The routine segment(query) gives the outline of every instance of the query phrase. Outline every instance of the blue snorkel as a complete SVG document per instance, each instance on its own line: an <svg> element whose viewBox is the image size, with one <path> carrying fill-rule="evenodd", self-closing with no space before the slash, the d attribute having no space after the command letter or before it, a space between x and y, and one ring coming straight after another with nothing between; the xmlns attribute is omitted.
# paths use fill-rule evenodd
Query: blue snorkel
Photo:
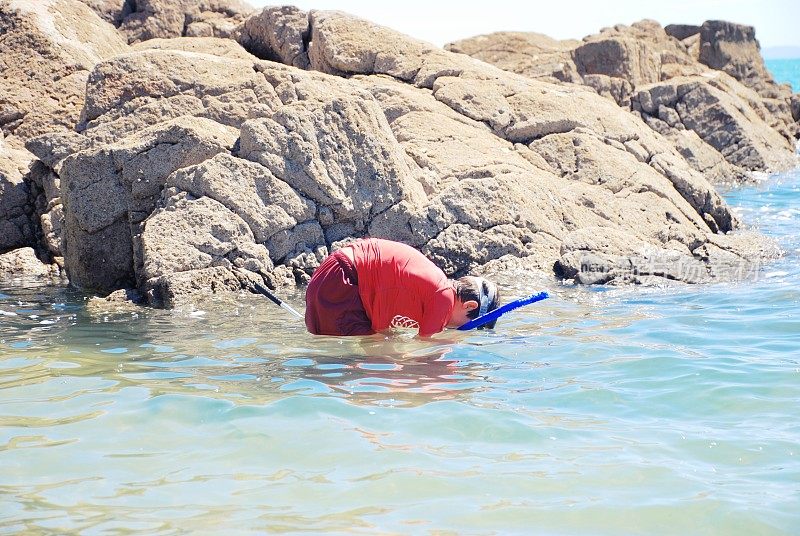
<svg viewBox="0 0 800 536"><path fill-rule="evenodd" d="M481 304L480 311L482 314L457 328L459 330L469 330L477 328L493 321L497 319L504 314L520 307L540 301L549 297L548 292L542 292L526 297L515 300L487 313L484 313L486 307L484 302L489 300L481 295Z"/></svg>

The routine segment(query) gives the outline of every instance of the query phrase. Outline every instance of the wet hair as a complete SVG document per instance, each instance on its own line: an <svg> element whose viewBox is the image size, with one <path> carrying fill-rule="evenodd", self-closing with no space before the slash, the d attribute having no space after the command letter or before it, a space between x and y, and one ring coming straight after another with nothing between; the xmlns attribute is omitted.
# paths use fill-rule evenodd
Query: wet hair
<svg viewBox="0 0 800 536"><path fill-rule="evenodd" d="M481 277L469 276L463 276L455 281L456 295L459 300L463 303L470 300L478 302L479 306L472 310L467 315L468 318L473 319L479 316L495 309L499 306L500 298L500 293L497 285ZM483 325L481 328L494 328L496 320Z"/></svg>

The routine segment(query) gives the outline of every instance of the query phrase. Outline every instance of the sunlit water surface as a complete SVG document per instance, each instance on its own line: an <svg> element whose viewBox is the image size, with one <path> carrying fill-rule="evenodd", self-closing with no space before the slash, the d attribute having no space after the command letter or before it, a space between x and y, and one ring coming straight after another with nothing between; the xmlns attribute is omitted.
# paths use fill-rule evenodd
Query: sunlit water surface
<svg viewBox="0 0 800 536"><path fill-rule="evenodd" d="M798 534L800 523L800 237L800 170L725 193L746 224L777 238L787 255L762 269L755 280L726 284L661 288L557 288L554 298L507 315L493 333L450 333L435 344L405 337L346 339L312 337L281 309L254 295L206 302L182 311L94 308L75 290L17 285L0 289L0 531L7 533L158 534L298 531L347 533L576 534ZM534 292L528 281L520 278L503 288L508 298Z"/></svg>

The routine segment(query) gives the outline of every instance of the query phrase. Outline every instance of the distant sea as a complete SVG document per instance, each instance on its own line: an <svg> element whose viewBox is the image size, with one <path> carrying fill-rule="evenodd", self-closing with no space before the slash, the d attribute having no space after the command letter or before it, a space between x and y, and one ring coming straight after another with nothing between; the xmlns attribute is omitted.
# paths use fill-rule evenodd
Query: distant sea
<svg viewBox="0 0 800 536"><path fill-rule="evenodd" d="M770 59L765 61L767 67L777 82L782 83L790 83L794 92L800 92L800 58L794 59Z"/></svg>

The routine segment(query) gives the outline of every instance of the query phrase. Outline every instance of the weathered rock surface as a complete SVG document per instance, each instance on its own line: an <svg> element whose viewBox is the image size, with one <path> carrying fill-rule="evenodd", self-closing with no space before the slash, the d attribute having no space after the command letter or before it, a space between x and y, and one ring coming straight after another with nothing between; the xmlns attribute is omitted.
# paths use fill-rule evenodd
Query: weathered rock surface
<svg viewBox="0 0 800 536"><path fill-rule="evenodd" d="M0 255L0 281L7 282L16 279L35 279L58 280L60 277L60 270L58 266L54 264L49 265L44 263L38 259L33 249L29 247L22 247Z"/></svg>
<svg viewBox="0 0 800 536"><path fill-rule="evenodd" d="M239 127L245 120L270 113L278 99L275 89L265 82L264 76L256 70L252 61L174 50L144 50L139 52L120 55L109 61L100 63L89 78L84 113L86 122L79 127L84 136L95 142L108 142L164 120L187 115L202 116L230 126Z"/></svg>
<svg viewBox="0 0 800 536"><path fill-rule="evenodd" d="M202 13L221 13L220 3L155 0L136 3L136 12L108 11L109 4L86 0L135 41L150 39L92 63L76 128L28 136L26 146L38 159L27 170L29 191L8 196L15 207L24 194L40 205L40 240L53 257L62 257L71 283L105 292L134 287L153 305L172 307L196 299L199 293L245 289L258 278L273 287L304 282L329 252L354 238L369 235L401 240L419 248L453 276L486 266L523 266L587 283L629 283L671 280L698 282L734 276L720 267L776 255L764 237L733 234L739 223L704 175L727 174L731 165L717 149L728 135L734 157L767 166L783 139L767 119L765 97L726 74L721 82L672 75L684 67L705 73L683 44L659 28L662 50L654 57L638 35L652 33L651 23L641 23L631 35L623 26L579 44L509 34L505 49L481 50L519 62L512 49L521 41L540 50L546 68L531 60L526 77L407 37L389 29L337 12L303 12L294 8L268 8L246 19L233 8L212 25ZM763 136L756 140L730 126L761 121ZM730 103L726 86L747 103L752 115ZM701 104L719 119L695 126ZM242 21L234 33L218 29L233 20ZM178 35L233 35L236 40ZM635 115L618 105L637 106Z"/></svg>
<svg viewBox="0 0 800 536"><path fill-rule="evenodd" d="M760 46L755 37L755 30L752 26L748 26L718 20L706 21L700 28L699 61L712 69L724 71L747 86L774 98L776 88L771 76L767 70L760 52Z"/></svg>
<svg viewBox="0 0 800 536"><path fill-rule="evenodd" d="M261 164L304 196L329 209L334 219L341 223L351 223L356 230L362 230L373 217L405 198L415 201L424 199L424 193L413 175L406 155L395 139L382 110L370 93L356 87L336 88L331 84L322 91L311 83L294 84L294 89L305 93L302 100L287 103L268 118L249 121L242 126L239 154L243 157Z"/></svg>
<svg viewBox="0 0 800 536"><path fill-rule="evenodd" d="M171 50L207 54L227 58L242 60L251 60L256 59L234 40L216 37L180 37L169 39L159 38L155 38L132 45L132 50Z"/></svg>
<svg viewBox="0 0 800 536"><path fill-rule="evenodd" d="M229 37L238 24L253 11L246 3L236 0L81 0L106 21L114 25L130 44L157 38L196 37Z"/></svg>
<svg viewBox="0 0 800 536"><path fill-rule="evenodd" d="M682 45L668 36L658 24L653 21L641 21L629 27L621 25L605 29L599 34L585 38L583 43L574 50L573 58L581 75L602 75L626 80L634 87L655 82L673 76L676 71L682 74L699 74L701 70L687 53Z"/></svg>
<svg viewBox="0 0 800 536"><path fill-rule="evenodd" d="M221 266L226 267L239 266L255 272L266 271L272 268L266 248L260 244L256 244L253 234L246 222L219 202L209 197L194 198L188 195L177 194L168 198L166 203L147 220L141 239L143 259L142 278L146 281L180 272L204 269L210 266Z"/></svg>
<svg viewBox="0 0 800 536"><path fill-rule="evenodd" d="M238 27L233 36L242 46L256 56L266 60L275 61L303 69L308 68L309 62L307 49L310 32L308 14L293 6L283 6L265 9L246 19L243 24Z"/></svg>
<svg viewBox="0 0 800 536"><path fill-rule="evenodd" d="M680 24L671 24L664 27L665 33L670 36L674 37L680 41L684 41L700 34L701 27L696 25Z"/></svg>
<svg viewBox="0 0 800 536"><path fill-rule="evenodd" d="M717 151L728 161L746 170L753 171L786 168L792 161L792 144L766 122L753 107L742 105L742 99L723 88L736 83L721 73L716 78L706 77L673 78L665 82L642 86L632 100L632 108L641 113L646 123L656 130L666 135L675 130L691 130Z"/></svg>
<svg viewBox="0 0 800 536"><path fill-rule="evenodd" d="M88 72L102 59L126 50L126 45L114 28L95 16L94 12L80 2L69 0L14 0L0 5L0 27L2 34L0 41L0 63L3 75L0 79L0 125L5 135L20 146L29 138L56 130L71 130L78 121L83 103Z"/></svg>
<svg viewBox="0 0 800 536"><path fill-rule="evenodd" d="M5 145L4 140L0 137L0 253L34 243L36 238L36 228L33 210L33 196L32 185L23 179L30 165L30 154L24 151L11 149Z"/></svg>
<svg viewBox="0 0 800 536"><path fill-rule="evenodd" d="M4 138L0 143L0 253L17 248L32 248L38 256L48 262L61 260L63 215L60 207L58 177L23 147L35 137L44 134L53 136L68 135L79 119L83 104L88 73L100 59L125 51L128 47L114 28L96 17L88 7L74 0L0 1L0 125ZM38 275L42 270L34 263L18 263L17 268Z"/></svg>
<svg viewBox="0 0 800 536"><path fill-rule="evenodd" d="M305 251L325 245L323 230L316 218L317 206L310 200L300 195L287 184L276 177L266 167L226 154L221 154L203 163L178 171L169 178L167 185L171 187L173 193L184 193L193 198L213 200L245 223L251 240L266 250L249 248L259 254L251 256L252 261L231 262L255 272L268 272L275 262L283 262Z"/></svg>
<svg viewBox="0 0 800 536"><path fill-rule="evenodd" d="M143 264L138 243L141 238L142 224L154 210L168 176L175 170L199 163L232 147L236 139L235 131L210 120L191 117L181 117L156 125L116 143L78 152L64 160L60 174L65 217L65 263L71 281L75 284L107 291L133 285L136 280L137 268Z"/></svg>
<svg viewBox="0 0 800 536"><path fill-rule="evenodd" d="M557 40L542 34L519 32L499 32L494 34L479 36L446 45L447 49L452 52L465 54L503 69L530 77L548 81L580 82L580 77L572 57L572 51L581 44L576 40Z"/></svg>
<svg viewBox="0 0 800 536"><path fill-rule="evenodd" d="M146 297L137 289L130 288L117 290L104 297L96 296L89 298L86 302L86 310L89 314L93 314L106 316L110 314L127 314L134 313L137 309L146 304Z"/></svg>
<svg viewBox="0 0 800 536"><path fill-rule="evenodd" d="M642 117L646 124L670 140L692 166L716 182L734 182L746 179L748 171L767 171L784 169L794 164L794 140L800 133L792 112L792 92L775 83L765 68L752 27L717 21L708 21L701 26L671 25L665 30L653 21L642 21L629 27L620 25L602 30L600 34L586 37L583 42L546 40L537 34L515 34L501 33L471 38L448 45L448 49L465 53L513 72L539 79L586 85ZM681 133L687 130L695 131L699 138L688 138Z"/></svg>
<svg viewBox="0 0 800 536"><path fill-rule="evenodd" d="M242 289L245 285L234 273L226 267L219 266L184 272L177 272L159 277L149 282L149 287L147 291L148 303L154 306L166 308L173 308L193 304L198 300L216 293L233 292Z"/></svg>

